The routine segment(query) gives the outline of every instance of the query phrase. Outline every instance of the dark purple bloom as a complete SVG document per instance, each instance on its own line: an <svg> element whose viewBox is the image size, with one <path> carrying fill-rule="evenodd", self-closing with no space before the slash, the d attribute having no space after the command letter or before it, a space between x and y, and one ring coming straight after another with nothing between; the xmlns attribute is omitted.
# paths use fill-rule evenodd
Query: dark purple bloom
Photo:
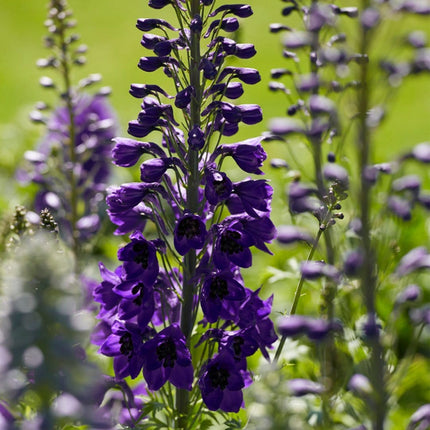
<svg viewBox="0 0 430 430"><path fill-rule="evenodd" d="M354 374L348 383L348 389L349 389L356 394L360 395L361 396L367 396L371 394L373 390L370 382L368 378L365 376L361 374Z"/></svg>
<svg viewBox="0 0 430 430"><path fill-rule="evenodd" d="M241 121L246 124L251 125L255 124L263 120L262 113L262 111L260 107L260 106L253 104L247 104L245 105L239 105L238 108L240 109L241 115Z"/></svg>
<svg viewBox="0 0 430 430"><path fill-rule="evenodd" d="M285 317L280 320L278 324L278 328L279 332L282 336L289 337L305 334L307 331L308 322L308 318L301 315L290 315L292 316Z"/></svg>
<svg viewBox="0 0 430 430"><path fill-rule="evenodd" d="M254 354L258 350L259 346L258 342L253 335L252 328L247 329L242 329L238 331L224 332L220 342L220 350L225 349L229 350L236 362L242 362L243 370L246 370L246 358Z"/></svg>
<svg viewBox="0 0 430 430"><path fill-rule="evenodd" d="M205 242L207 234L205 224L199 216L188 213L186 213L176 223L174 234L174 244L176 249L181 255L185 255L190 249L201 249Z"/></svg>
<svg viewBox="0 0 430 430"><path fill-rule="evenodd" d="M324 391L324 387L320 384L310 380L298 378L296 379L289 379L287 385L291 395L299 397L309 394L320 394Z"/></svg>
<svg viewBox="0 0 430 430"><path fill-rule="evenodd" d="M226 14L230 13L242 18L245 18L250 16L254 13L253 12L250 5L244 4L227 4L219 7L208 16L212 17L216 15L221 12L225 12L223 13Z"/></svg>
<svg viewBox="0 0 430 430"><path fill-rule="evenodd" d="M319 341L324 340L331 331L341 331L342 327L338 323L332 322L319 318L313 318L300 315L290 315L292 316L285 317L280 320L278 324L278 330L282 336L289 337L299 336L303 334L306 334L310 340Z"/></svg>
<svg viewBox="0 0 430 430"><path fill-rule="evenodd" d="M201 33L203 26L202 19L200 15L197 15L191 20L190 27L191 32L196 33Z"/></svg>
<svg viewBox="0 0 430 430"><path fill-rule="evenodd" d="M412 217L412 205L410 201L396 195L393 195L388 198L387 205L389 209L393 212L393 214L397 216L405 221L409 221Z"/></svg>
<svg viewBox="0 0 430 430"><path fill-rule="evenodd" d="M138 19L137 22L136 26L139 30L147 32L156 28L165 27L169 28L171 30L176 30L173 26L166 21L162 19L152 19L149 18L145 19Z"/></svg>
<svg viewBox="0 0 430 430"><path fill-rule="evenodd" d="M273 191L272 187L268 184L266 180L244 180L233 185L233 191L239 198L246 212L253 217L259 217L255 210L263 212L270 212L270 204Z"/></svg>
<svg viewBox="0 0 430 430"><path fill-rule="evenodd" d="M153 287L154 289L155 304L156 306L154 314L152 318L152 323L155 325L160 325L167 321L171 324L180 322L181 303L179 299L180 293L180 284L183 278L180 272L175 268L172 272L167 272L163 269L160 269L159 275Z"/></svg>
<svg viewBox="0 0 430 430"><path fill-rule="evenodd" d="M159 68L164 66L169 59L169 57L163 56L165 57L160 57L156 56L158 57L144 57L140 58L138 65L138 67L142 70L147 72L151 72L156 70Z"/></svg>
<svg viewBox="0 0 430 430"><path fill-rule="evenodd" d="M240 283L235 280L233 275L230 271L226 270L218 273L213 273L206 277L202 288L201 299L201 303L202 309L207 321L211 323L216 322L220 316L222 305L224 301L237 301L244 300L246 296L244 288Z"/></svg>
<svg viewBox="0 0 430 430"><path fill-rule="evenodd" d="M102 278L102 282L94 288L93 293L94 301L101 303L99 314L99 318L109 318L114 315L121 298L118 294L115 293L113 289L122 282L123 267L120 266L113 272L109 270L101 263L99 263L100 274Z"/></svg>
<svg viewBox="0 0 430 430"><path fill-rule="evenodd" d="M261 77L257 69L247 68L230 67L230 66L224 68L220 74L219 79L218 77L218 82L221 82L226 76L232 75L232 77L236 77L246 84L254 84L258 83L261 79Z"/></svg>
<svg viewBox="0 0 430 430"><path fill-rule="evenodd" d="M243 59L247 59L252 58L255 54L256 56L256 51L254 46L253 44L245 43L241 44L236 44L234 55L239 58Z"/></svg>
<svg viewBox="0 0 430 430"><path fill-rule="evenodd" d="M418 285L412 284L407 286L404 290L399 293L396 298L396 304L402 304L410 302L414 302L421 298L422 293L421 289Z"/></svg>
<svg viewBox="0 0 430 430"><path fill-rule="evenodd" d="M221 145L213 154L211 158L213 160L219 155L221 154L225 156L232 156L233 158L241 169L248 173L263 174L260 168L267 156L261 145L262 138L259 137L246 140L238 143L226 145Z"/></svg>
<svg viewBox="0 0 430 430"><path fill-rule="evenodd" d="M417 160L424 163L430 163L430 143L424 142L415 146L412 151L412 156Z"/></svg>
<svg viewBox="0 0 430 430"><path fill-rule="evenodd" d="M205 144L204 132L202 131L200 127L196 126L195 126L190 130L187 141L189 145L190 148L194 150L199 150L203 148Z"/></svg>
<svg viewBox="0 0 430 430"><path fill-rule="evenodd" d="M221 20L216 20L212 21L208 28L208 29L203 37L207 38L211 35L212 31L219 27L223 30L227 32L235 32L239 27L239 23L237 19L238 18L225 18Z"/></svg>
<svg viewBox="0 0 430 430"><path fill-rule="evenodd" d="M116 138L112 140L116 143L115 144L112 153L113 160L116 165L124 167L130 167L136 164L142 154L148 153L162 157L166 155L160 146L152 142L142 142L127 138Z"/></svg>
<svg viewBox="0 0 430 430"><path fill-rule="evenodd" d="M393 190L398 192L407 191L411 191L415 195L417 195L421 187L421 180L419 176L415 175L407 175L393 181L392 186Z"/></svg>
<svg viewBox="0 0 430 430"><path fill-rule="evenodd" d="M336 183L344 190L348 189L349 185L349 178L348 173L345 168L337 164L333 163L329 163L324 166L323 173L326 180L331 181Z"/></svg>
<svg viewBox="0 0 430 430"><path fill-rule="evenodd" d="M129 92L133 97L137 98L141 98L141 99L150 95L154 95L161 94L165 96L166 97L170 98L170 97L162 88L157 85L145 84L140 84L136 83L130 85L130 89Z"/></svg>
<svg viewBox="0 0 430 430"><path fill-rule="evenodd" d="M396 274L401 277L406 275L414 271L424 268L430 268L430 256L426 248L422 246L413 249L408 253L402 257L396 269Z"/></svg>
<svg viewBox="0 0 430 430"><path fill-rule="evenodd" d="M315 197L311 196L316 193L316 189L312 187L305 185L298 181L292 181L289 187L288 194L289 208L292 213L296 213L313 212L319 209L321 205L320 201Z"/></svg>
<svg viewBox="0 0 430 430"><path fill-rule="evenodd" d="M279 243L285 244L289 244L294 243L298 241L304 241L308 243L312 243L315 241L310 234L302 230L297 227L290 225L282 225L277 228L277 233L276 238Z"/></svg>
<svg viewBox="0 0 430 430"><path fill-rule="evenodd" d="M143 371L144 376L150 390L158 390L168 381L178 388L191 390L193 379L193 369L191 359L191 355L186 345L186 340L177 324L173 324L160 332L152 339L147 341L142 347Z"/></svg>
<svg viewBox="0 0 430 430"><path fill-rule="evenodd" d="M165 57L167 56L171 53L174 42L173 42L169 40L163 40L165 41L161 41L156 44L155 45L153 51L157 56L161 57Z"/></svg>
<svg viewBox="0 0 430 430"><path fill-rule="evenodd" d="M317 279L324 276L337 280L339 276L338 270L333 266L325 263L321 261L306 261L302 262L300 270L302 275L305 279L312 280Z"/></svg>
<svg viewBox="0 0 430 430"><path fill-rule="evenodd" d="M152 182L159 182L167 169L171 168L175 165L182 168L182 163L177 158L169 157L163 157L161 158L155 158L147 160L142 163L140 167L140 177L143 182L151 183Z"/></svg>
<svg viewBox="0 0 430 430"><path fill-rule="evenodd" d="M143 231L144 228L148 219L153 219L154 215L153 210L141 203L136 206L128 210L117 213L112 212L108 210L108 212L111 222L119 227L114 231L114 235L121 235L137 230Z"/></svg>
<svg viewBox="0 0 430 430"><path fill-rule="evenodd" d="M132 378L136 378L142 369L143 364L142 347L142 342L147 332L141 329L138 325L130 322L124 323L116 321L112 324L111 333L100 347L100 352L105 355L114 357L114 367L115 375L119 378L124 378L128 376Z"/></svg>
<svg viewBox="0 0 430 430"><path fill-rule="evenodd" d="M356 249L350 251L345 255L343 269L345 274L352 277L358 275L361 268L364 260L364 256L361 250Z"/></svg>
<svg viewBox="0 0 430 430"><path fill-rule="evenodd" d="M232 191L233 187L232 183L225 173L217 171L211 165L205 169L205 179L206 183L205 188L205 196L210 204L215 205L229 197Z"/></svg>
<svg viewBox="0 0 430 430"><path fill-rule="evenodd" d="M309 318L307 322L307 335L310 340L320 341L324 340L331 331L338 327L331 322L324 319L318 318Z"/></svg>
<svg viewBox="0 0 430 430"><path fill-rule="evenodd" d="M161 9L171 3L171 0L149 0L148 5L153 8L156 9Z"/></svg>
<svg viewBox="0 0 430 430"><path fill-rule="evenodd" d="M154 244L144 238L141 232L137 231L130 235L131 242L118 250L118 260L123 261L125 275L127 280L131 280L138 279L148 285L153 285L157 277L159 271L159 267Z"/></svg>
<svg viewBox="0 0 430 430"><path fill-rule="evenodd" d="M155 46L159 43L167 40L166 37L153 34L149 33L145 33L142 37L141 41L141 45L146 48L151 50L155 48Z"/></svg>
<svg viewBox="0 0 430 430"><path fill-rule="evenodd" d="M276 229L273 223L268 216L264 215L260 216L256 218L243 214L243 215L234 216L227 218L232 220L235 219L239 221L242 225L244 231L250 235L254 243L254 246L259 249L270 254L272 254L265 244L271 242L276 236Z"/></svg>
<svg viewBox="0 0 430 430"><path fill-rule="evenodd" d="M226 349L206 362L199 379L199 385L203 400L210 410L216 410L220 409L226 412L238 412L243 403L243 395L241 390L245 387L245 381L241 371L237 369L235 361L231 354Z"/></svg>
<svg viewBox="0 0 430 430"><path fill-rule="evenodd" d="M217 73L217 69L215 65L208 59L207 58L203 58L200 65L200 69L203 70L203 74L205 78L209 80L213 80L216 77Z"/></svg>
<svg viewBox="0 0 430 430"><path fill-rule="evenodd" d="M178 92L177 95L175 99L175 106L181 109L183 109L187 107L191 102L191 98L194 92L193 88L190 85L183 90Z"/></svg>
<svg viewBox="0 0 430 430"><path fill-rule="evenodd" d="M239 82L229 82L226 89L225 90L225 96L228 98L232 99L236 99L242 96L244 92L242 84Z"/></svg>
<svg viewBox="0 0 430 430"><path fill-rule="evenodd" d="M223 270L229 267L231 263L244 268L250 267L252 263L252 255L249 247L255 244L250 235L245 232L239 220L233 220L216 226L216 240L214 246L213 256L215 264L218 269Z"/></svg>
<svg viewBox="0 0 430 430"><path fill-rule="evenodd" d="M110 212L115 214L124 212L136 206L147 198L150 198L153 193L158 193L162 196L166 196L166 193L163 187L157 183L126 183L119 187L113 189L106 199Z"/></svg>
<svg viewBox="0 0 430 430"><path fill-rule="evenodd" d="M133 281L125 281L115 287L115 292L123 297L118 307L118 316L121 320L128 321L133 320L134 317L137 317L137 322L140 327L144 327L149 324L153 316L155 309L154 288L149 284L144 284L142 281L137 280Z"/></svg>

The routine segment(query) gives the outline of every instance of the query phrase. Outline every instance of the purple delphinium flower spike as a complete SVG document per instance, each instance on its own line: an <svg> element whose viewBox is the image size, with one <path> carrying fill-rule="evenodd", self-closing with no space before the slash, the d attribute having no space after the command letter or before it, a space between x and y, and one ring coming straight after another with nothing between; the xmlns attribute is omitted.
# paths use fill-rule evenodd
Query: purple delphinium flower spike
<svg viewBox="0 0 430 430"><path fill-rule="evenodd" d="M76 46L77 34L70 35L70 29L76 25L66 1L50 0L48 18L45 22L48 32L46 47L50 50L48 58L38 59L37 64L40 68L54 70L58 77L53 78L44 76L40 80L41 86L55 92L58 97L51 109L46 103L40 102L30 116L35 123L43 123L47 128L36 149L25 154L26 165L16 174L19 180L26 183L31 182L37 185L38 190L34 202L34 207L37 212L48 209L58 224L60 235L72 249L77 262L84 248L82 244L86 242L99 231L103 215L103 196L110 178L111 168L110 156L112 145L111 141L117 131L117 119L107 100L110 91L108 87L101 88L98 92L91 94L88 89L101 81L101 74L91 74L75 84L72 79L73 70L85 62L85 45Z"/></svg>
<svg viewBox="0 0 430 430"><path fill-rule="evenodd" d="M140 181L112 187L107 197L108 213L113 223L118 226L115 234L131 233L129 242L118 250L118 259L123 263L113 274L102 267L103 285L95 288L95 299L101 303L97 340L101 352L116 357L115 369L122 375L138 376L140 366L149 389L157 392L165 384L172 384L176 391L176 404L168 404L180 421L186 419L190 391L199 383L204 403L211 410L238 411L243 404L242 388L248 385L247 359L260 348L265 356L276 337L270 317L271 299L265 301L244 285L239 268L249 268L252 263L251 246L270 253L267 245L275 238L276 230L269 218L273 191L268 181L247 179L233 183L222 167L224 157L232 157L242 172L259 175L266 157L261 136L234 143L225 143L222 138L236 134L241 127L262 121L262 109L256 104L234 104L224 98L237 99L244 93L243 84L255 84L262 79L256 69L226 66L226 58L248 59L256 54L254 46L225 37L223 33L237 30L239 23L236 17L244 18L253 14L249 5L226 5L215 9L212 0L192 1L185 7L183 0L151 0L148 4L156 10L169 5L174 8L180 25L173 25L160 18L139 19L136 27L144 32L140 45L151 53L141 57L137 67L146 72L161 70L173 83L176 94L152 84L132 84L130 92L133 97L141 99L141 109L136 118L129 122L128 133L137 139L116 138L112 154L115 165L131 168L140 162ZM213 324L224 323L218 342L218 353L212 348L205 348L203 354L194 356L191 339L201 314L203 327L209 326L207 335L202 335L199 344L213 341ZM145 142L138 140L158 133L159 147L151 137ZM137 350L141 357L137 363L129 361ZM128 347L118 348L119 339L124 337ZM103 347L103 338L108 338L110 349ZM132 342L141 336L140 346ZM205 36L208 41L202 50Z"/></svg>

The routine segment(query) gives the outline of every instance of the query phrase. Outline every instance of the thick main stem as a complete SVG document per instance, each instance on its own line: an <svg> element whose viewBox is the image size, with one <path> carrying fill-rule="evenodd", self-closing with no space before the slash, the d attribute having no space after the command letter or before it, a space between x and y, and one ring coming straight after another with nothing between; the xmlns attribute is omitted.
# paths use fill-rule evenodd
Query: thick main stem
<svg viewBox="0 0 430 430"><path fill-rule="evenodd" d="M191 336L194 322L192 319L194 314L193 309L193 304L195 292L196 250L191 250L184 256L183 299L181 313L181 329L186 338L188 346ZM191 32L190 61L190 84L194 90L194 95L191 100L190 111L191 127L200 126L200 113L202 100L199 67L201 54L200 53L200 33L196 32ZM195 213L198 212L198 192L200 180L200 176L198 166L198 151L189 148L187 161L188 161L189 176L187 186L187 200L185 210ZM182 389L177 389L176 395L177 423L177 428L186 428L189 403L189 391ZM200 14L200 4L199 0L191 0L191 19Z"/></svg>
<svg viewBox="0 0 430 430"><path fill-rule="evenodd" d="M362 62L360 70L360 89L358 97L359 117L358 141L357 142L360 173L360 211L362 243L364 258L361 274L361 289L363 294L368 317L372 319L371 324L376 324L376 308L375 304L377 279L375 257L370 235L371 230L370 217L371 190L370 183L366 177L366 171L370 163L370 155L371 145L370 132L367 122L367 113L370 107L369 67L367 62ZM369 340L371 351L369 376L373 388L375 407L373 411L372 430L383 430L387 410L386 406L385 371L385 364L383 350L378 333L372 333ZM369 54L369 31L361 26L360 54L364 57ZM362 0L362 12L368 7L368 0Z"/></svg>

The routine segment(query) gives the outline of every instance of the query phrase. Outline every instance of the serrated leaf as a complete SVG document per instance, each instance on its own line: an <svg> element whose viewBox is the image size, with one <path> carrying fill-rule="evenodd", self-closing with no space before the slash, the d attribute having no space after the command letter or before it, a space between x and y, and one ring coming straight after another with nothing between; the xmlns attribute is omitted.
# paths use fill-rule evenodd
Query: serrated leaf
<svg viewBox="0 0 430 430"><path fill-rule="evenodd" d="M207 418L200 423L200 425L199 429L202 430L206 430L212 427L213 427L213 422Z"/></svg>
<svg viewBox="0 0 430 430"><path fill-rule="evenodd" d="M226 429L226 430L235 429L241 429L242 427L241 422L234 419L230 419L232 420L228 420L223 423L227 426Z"/></svg>

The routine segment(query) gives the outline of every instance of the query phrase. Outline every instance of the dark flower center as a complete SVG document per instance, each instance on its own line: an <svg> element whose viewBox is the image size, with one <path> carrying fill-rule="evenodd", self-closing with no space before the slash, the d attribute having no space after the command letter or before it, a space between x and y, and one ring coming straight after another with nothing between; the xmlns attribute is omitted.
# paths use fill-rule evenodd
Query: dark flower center
<svg viewBox="0 0 430 430"><path fill-rule="evenodd" d="M220 245L221 251L226 253L230 255L233 254L239 253L243 251L243 246L237 242L241 237L240 232L234 231L229 230L225 232L221 235Z"/></svg>
<svg viewBox="0 0 430 430"><path fill-rule="evenodd" d="M156 351L158 359L162 362L163 367L174 367L177 357L176 346L173 340L169 338L169 339L158 345Z"/></svg>
<svg viewBox="0 0 430 430"><path fill-rule="evenodd" d="M211 384L214 388L218 388L219 387L222 391L226 388L228 384L229 372L227 369L219 367L217 364L216 366L212 366L208 371L208 376L210 380Z"/></svg>
<svg viewBox="0 0 430 430"><path fill-rule="evenodd" d="M239 359L242 353L242 345L244 344L244 340L242 337L238 336L233 339L232 347L234 352L234 357L237 359Z"/></svg>
<svg viewBox="0 0 430 430"><path fill-rule="evenodd" d="M145 287L143 283L139 283L133 287L132 290L132 294L138 294L138 296L137 297L133 299L133 303L134 303L139 306L142 304L144 296L145 296Z"/></svg>
<svg viewBox="0 0 430 430"><path fill-rule="evenodd" d="M148 246L146 243L136 242L133 246L133 250L135 254L134 259L135 262L142 265L142 266L145 270L148 266L149 254Z"/></svg>
<svg viewBox="0 0 430 430"><path fill-rule="evenodd" d="M210 299L214 299L218 298L222 300L224 298L228 295L229 291L228 290L228 284L226 280L219 277L214 277L210 285L210 289L209 294Z"/></svg>
<svg viewBox="0 0 430 430"><path fill-rule="evenodd" d="M121 346L120 349L121 354L122 354L129 357L133 354L133 345L132 338L131 334L127 332L120 337L119 342Z"/></svg>
<svg viewBox="0 0 430 430"><path fill-rule="evenodd" d="M229 191L227 185L227 183L221 175L217 175L221 178L219 179L215 179L213 182L213 186L217 195L221 195L222 196L228 193Z"/></svg>
<svg viewBox="0 0 430 430"><path fill-rule="evenodd" d="M177 232L178 236L183 237L185 236L188 239L198 236L199 236L200 232L200 224L198 219L190 217L181 220L178 225Z"/></svg>

